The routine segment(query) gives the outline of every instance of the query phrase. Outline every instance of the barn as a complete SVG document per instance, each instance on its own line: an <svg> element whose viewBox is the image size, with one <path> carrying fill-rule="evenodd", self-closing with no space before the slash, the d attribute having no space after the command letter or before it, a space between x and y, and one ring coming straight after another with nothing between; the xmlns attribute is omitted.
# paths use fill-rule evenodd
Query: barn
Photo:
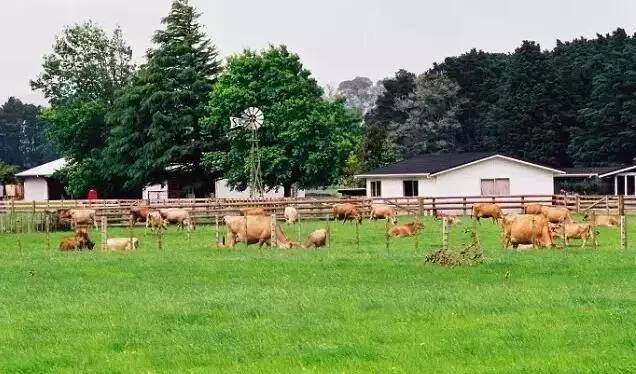
<svg viewBox="0 0 636 374"><path fill-rule="evenodd" d="M521 195L552 195L554 191L554 177L564 173L560 170L496 153L444 153L419 156L356 175L357 178L366 180L367 197L376 198L391 198L424 196L431 197L492 196Z"/></svg>
<svg viewBox="0 0 636 374"><path fill-rule="evenodd" d="M23 192L24 200L29 201L37 201L62 199L64 195L64 191L62 183L53 176L55 172L61 169L66 163L65 158L61 158L35 167L16 174L17 178L22 181L23 187Z"/></svg>

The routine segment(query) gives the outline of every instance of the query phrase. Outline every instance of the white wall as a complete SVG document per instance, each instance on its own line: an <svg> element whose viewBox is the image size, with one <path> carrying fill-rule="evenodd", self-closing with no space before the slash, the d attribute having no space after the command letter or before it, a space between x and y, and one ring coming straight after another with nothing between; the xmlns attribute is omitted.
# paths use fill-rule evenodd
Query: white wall
<svg viewBox="0 0 636 374"><path fill-rule="evenodd" d="M155 184L146 186L142 190L142 199L146 200L155 201L160 201L168 199L168 186L167 182L163 184Z"/></svg>
<svg viewBox="0 0 636 374"><path fill-rule="evenodd" d="M48 190L48 184L46 178L36 177L25 177L24 182L24 201L43 201L49 199Z"/></svg>
<svg viewBox="0 0 636 374"><path fill-rule="evenodd" d="M481 196L481 179L510 178L510 195L549 195L554 194L553 175L551 171L500 158L493 158L429 178L419 178L419 196ZM372 178L366 180L367 196L371 198L371 181L381 180L382 198L389 198L404 197L403 190L403 180L412 180L416 178Z"/></svg>
<svg viewBox="0 0 636 374"><path fill-rule="evenodd" d="M215 182L215 198L236 199L249 199L250 197L249 190L241 191L234 190L229 187L226 179L222 179ZM284 198L284 191L283 187L278 187L278 189L272 189L271 191L263 193L265 198ZM298 197L305 197L305 190L299 190L297 196Z"/></svg>
<svg viewBox="0 0 636 374"><path fill-rule="evenodd" d="M551 171L500 158L494 158L436 176L436 196L481 196L481 179L510 178L510 195L550 195L554 193L553 175Z"/></svg>

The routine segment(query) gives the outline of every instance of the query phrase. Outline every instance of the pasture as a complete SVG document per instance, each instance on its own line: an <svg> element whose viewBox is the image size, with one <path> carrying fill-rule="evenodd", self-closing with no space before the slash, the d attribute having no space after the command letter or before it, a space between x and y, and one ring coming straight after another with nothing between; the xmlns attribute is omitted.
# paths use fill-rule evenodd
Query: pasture
<svg viewBox="0 0 636 374"><path fill-rule="evenodd" d="M360 245L356 246L354 225L331 224L332 248L308 251L237 246L234 250L215 249L213 227L201 226L189 237L171 227L163 237L163 250L158 250L155 236L135 228L141 248L129 253L100 252L99 232L91 231L97 250L72 253L59 253L56 243L69 233L51 233L51 250L46 249L45 233L0 234L0 372L270 372L449 372L636 372L636 250L620 251L618 229L600 228L599 247L581 249L577 240L568 249L502 250L498 226L487 220L477 226L486 261L480 265L449 268L424 263L423 256L441 247L441 224L427 217L425 229L419 233L417 251L413 238L394 239L388 252L385 247L384 222L364 222L360 227ZM450 230L451 248L458 248L468 241L469 218ZM305 237L312 229L325 226L324 222L306 221L301 228L282 226L292 240ZM629 220L629 237L636 241L636 219ZM128 236L128 229L111 229L109 236Z"/></svg>

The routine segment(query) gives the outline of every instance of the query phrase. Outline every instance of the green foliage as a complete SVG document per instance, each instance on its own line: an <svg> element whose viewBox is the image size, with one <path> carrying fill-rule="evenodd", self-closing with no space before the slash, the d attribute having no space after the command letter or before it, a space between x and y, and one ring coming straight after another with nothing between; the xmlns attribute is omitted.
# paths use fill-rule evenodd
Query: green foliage
<svg viewBox="0 0 636 374"><path fill-rule="evenodd" d="M618 252L619 230L599 227L599 250L580 249L577 239L565 250L554 249L515 251L501 249L500 227L486 220L478 226L480 243L484 251L483 265L448 268L423 263L424 257L441 246L441 222L424 217L425 228L419 235L419 250L414 254L414 238L394 239L387 254L384 238L385 222L366 222L360 226L360 247L356 249L354 224L331 225L332 247L309 251L244 248L242 244L232 251L211 249L212 227L200 227L189 236L171 227L163 237L163 251L158 251L156 235L144 235L143 228L135 228L133 235L139 238L140 249L125 253L102 252L60 253L55 247L68 232L51 233L51 250L47 250L44 234L0 235L0 273L2 350L0 372L118 372L327 373L385 373L608 372L627 373L635 371L633 338L636 324L635 286L636 282L635 219L629 219L630 250ZM450 227L450 248L463 248L470 237L463 232L471 223L467 219ZM302 225L283 228L294 241L325 225L325 221L303 221ZM108 237L129 237L129 230L109 227ZM91 237L100 249L98 232L91 230Z"/></svg>
<svg viewBox="0 0 636 374"><path fill-rule="evenodd" d="M16 174L18 170L17 166L13 165L3 164L5 163L0 162L0 184L4 184L14 182L15 180L15 174Z"/></svg>
<svg viewBox="0 0 636 374"><path fill-rule="evenodd" d="M95 161L104 159L104 150L110 131L105 117L111 110L116 91L125 85L134 68L131 63L132 51L125 43L120 29L115 30L112 37L108 37L104 31L92 22L66 27L56 39L52 53L44 57L43 72L31 83L33 90L41 90L52 105L41 114L48 126L48 136L55 144L58 151L71 162L63 175L69 192L75 196L83 196L86 190L80 190L88 185L97 187L100 191L112 191L118 189L119 183L116 178L109 174L103 163ZM90 180L83 179L88 175L94 175Z"/></svg>
<svg viewBox="0 0 636 374"><path fill-rule="evenodd" d="M13 164L21 168L30 168L51 160L55 158L56 156L51 143L46 137L45 130L45 124L39 117L42 109L38 106L22 103L18 98L10 97L7 102L0 107L0 162Z"/></svg>
<svg viewBox="0 0 636 374"><path fill-rule="evenodd" d="M156 46L147 53L148 61L133 76L130 84L120 92L109 120L113 125L106 156L111 174L125 177L127 187L138 187L151 182L163 182L172 172L166 169L172 165L180 165L178 172L204 179L207 173L201 166L202 152L210 147L202 134L200 121L204 114L204 108L216 77L220 70L216 49L206 37L198 20L199 16L186 0L175 0L167 17L162 20L165 29L157 31L153 39Z"/></svg>
<svg viewBox="0 0 636 374"><path fill-rule="evenodd" d="M261 52L247 51L228 59L226 69L215 86L208 107L207 123L209 136L215 139L223 139L217 146L216 151L226 153L221 159L217 154L207 160L210 165L224 159L223 175L231 185L240 189L246 189L249 179L249 166L246 160L250 150L249 131L239 128L230 130L229 117L240 115L244 109L253 106L261 108L265 115L265 124L258 132L263 179L266 186L284 186L287 194L292 184L297 184L301 189L327 185L338 181L348 157L356 148L360 132L360 119L356 113L345 108L343 101L327 101L322 98L322 91L308 70L304 68L297 55L289 52L285 47L271 47Z"/></svg>

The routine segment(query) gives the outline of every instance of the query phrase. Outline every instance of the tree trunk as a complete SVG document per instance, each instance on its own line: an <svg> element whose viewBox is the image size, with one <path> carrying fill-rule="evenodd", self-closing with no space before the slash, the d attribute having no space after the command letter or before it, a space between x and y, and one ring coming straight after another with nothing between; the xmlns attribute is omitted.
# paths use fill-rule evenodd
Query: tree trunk
<svg viewBox="0 0 636 374"><path fill-rule="evenodd" d="M292 189L292 184L290 183L285 183L283 184L284 192L284 197L291 197Z"/></svg>

